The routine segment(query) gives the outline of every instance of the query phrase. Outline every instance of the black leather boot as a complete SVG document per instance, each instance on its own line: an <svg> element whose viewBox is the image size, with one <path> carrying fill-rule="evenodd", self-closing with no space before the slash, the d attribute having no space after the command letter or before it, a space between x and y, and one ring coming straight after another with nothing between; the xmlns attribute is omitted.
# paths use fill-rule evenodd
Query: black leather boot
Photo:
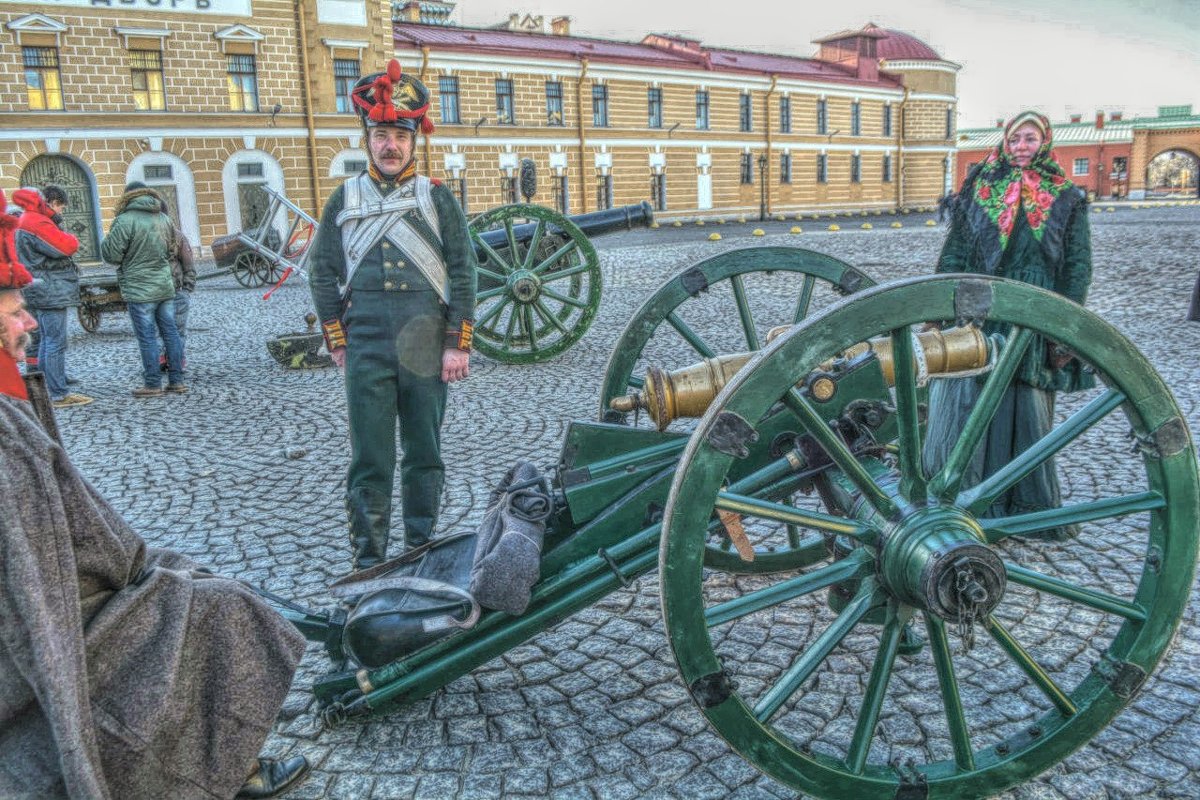
<svg viewBox="0 0 1200 800"><path fill-rule="evenodd" d="M287 759L258 758L258 770L248 779L236 796L238 798L253 798L258 800L276 797L298 786L308 774L310 766L305 756L295 756Z"/></svg>
<svg viewBox="0 0 1200 800"><path fill-rule="evenodd" d="M347 492L346 502L349 520L349 532L352 550L352 564L354 570L367 569L385 560L389 537L392 501L390 496L375 491L369 488L359 487Z"/></svg>

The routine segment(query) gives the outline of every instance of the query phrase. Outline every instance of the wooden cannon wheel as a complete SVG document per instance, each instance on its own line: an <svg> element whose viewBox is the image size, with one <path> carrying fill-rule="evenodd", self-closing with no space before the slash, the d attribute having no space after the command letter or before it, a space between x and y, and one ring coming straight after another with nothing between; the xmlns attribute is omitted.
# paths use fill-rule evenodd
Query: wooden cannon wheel
<svg viewBox="0 0 1200 800"><path fill-rule="evenodd" d="M101 320L101 312L97 309L82 303L77 308L77 317L83 329L90 333L94 332L99 328Z"/></svg>
<svg viewBox="0 0 1200 800"><path fill-rule="evenodd" d="M546 361L569 349L585 334L598 312L602 283L598 254L584 233L573 222L555 211L536 205L518 204L492 209L473 218L468 226L475 246L480 254L475 316L474 346L483 354L502 363L525 364ZM491 247L479 237L482 232L499 228L507 231L509 246ZM513 234L514 223L535 223L534 236L527 242L518 242Z"/></svg>
<svg viewBox="0 0 1200 800"><path fill-rule="evenodd" d="M275 265L266 257L249 249L238 254L232 266L232 272L238 283L245 287L250 288L260 287L277 278Z"/></svg>
<svg viewBox="0 0 1200 800"><path fill-rule="evenodd" d="M1200 494L1194 445L1170 391L1143 355L1108 322L1061 297L1024 284L976 276L951 275L909 279L869 289L827 309L771 344L733 378L697 425L679 464L664 514L659 566L665 627L684 682L714 729L755 766L803 793L824 798L989 797L1041 773L1090 740L1129 702L1167 649L1187 602L1196 560ZM991 370L980 379L978 400L939 473L923 473L910 325L963 318L1012 325ZM963 489L962 473L1000 405L1027 348L1044 336L1072 350L1100 379L1047 434L982 483ZM796 384L821 363L861 340L890 334L896 358L896 456L891 460L856 458ZM790 413L833 461L855 505L849 518L737 492L726 482L741 441L770 413ZM706 544L714 512L735 510L746 523L803 524L837 539L834 560L783 576L729 576L707 567ZM1060 508L999 517L985 516L995 499L1057 453L1084 464L1134 460L1139 479L1115 492L1083 486ZM1075 541L1012 540L1067 523L1084 526ZM925 646L904 650L916 628ZM1138 446L1132 455L1123 433L1130 429ZM1069 633L1086 619L1092 633ZM902 683L903 701L888 690ZM1079 642L1065 651L1061 638Z"/></svg>

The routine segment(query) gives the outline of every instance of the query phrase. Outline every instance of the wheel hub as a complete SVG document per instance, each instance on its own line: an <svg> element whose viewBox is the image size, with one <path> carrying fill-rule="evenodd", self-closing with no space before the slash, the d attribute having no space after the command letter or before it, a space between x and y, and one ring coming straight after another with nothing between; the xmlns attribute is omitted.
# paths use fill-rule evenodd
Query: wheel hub
<svg viewBox="0 0 1200 800"><path fill-rule="evenodd" d="M537 276L526 270L517 270L508 277L507 284L509 292L519 303L532 303L539 297L541 282Z"/></svg>
<svg viewBox="0 0 1200 800"><path fill-rule="evenodd" d="M982 530L972 517L957 509L931 508L921 510L901 521L895 530L889 532L880 556L880 574L886 586L902 600L951 622L969 621L990 614L1002 599L1006 585L1006 575L1002 560L986 543Z"/></svg>

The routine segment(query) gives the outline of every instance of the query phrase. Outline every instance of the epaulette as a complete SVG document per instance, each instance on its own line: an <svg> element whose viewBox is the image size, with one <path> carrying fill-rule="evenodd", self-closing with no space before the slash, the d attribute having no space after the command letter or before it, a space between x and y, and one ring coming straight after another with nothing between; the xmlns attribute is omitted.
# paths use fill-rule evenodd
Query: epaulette
<svg viewBox="0 0 1200 800"><path fill-rule="evenodd" d="M463 319L458 327L448 327L446 332L445 341L445 347L456 348L465 351L470 351L473 339L473 321L469 319Z"/></svg>
<svg viewBox="0 0 1200 800"><path fill-rule="evenodd" d="M345 329L340 320L336 318L322 322L322 330L327 350L332 353L335 349L346 347L347 342Z"/></svg>
<svg viewBox="0 0 1200 800"><path fill-rule="evenodd" d="M432 184L436 186L443 186L443 180L431 177L429 179Z"/></svg>

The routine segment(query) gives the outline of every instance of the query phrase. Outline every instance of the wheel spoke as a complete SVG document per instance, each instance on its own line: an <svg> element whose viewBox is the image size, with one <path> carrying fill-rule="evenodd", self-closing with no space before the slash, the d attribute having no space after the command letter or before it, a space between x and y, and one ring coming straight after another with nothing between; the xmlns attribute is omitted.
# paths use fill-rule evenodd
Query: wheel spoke
<svg viewBox="0 0 1200 800"><path fill-rule="evenodd" d="M891 676L903 626L911 615L911 611L902 620L895 603L890 603L877 652L856 722L855 731L847 752L846 765L854 774L861 774L866 764L871 743Z"/></svg>
<svg viewBox="0 0 1200 800"><path fill-rule="evenodd" d="M535 301L534 308L538 315L546 322L552 325L560 331L564 336L569 335L569 331L556 316L547 309L541 299L537 298Z"/></svg>
<svg viewBox="0 0 1200 800"><path fill-rule="evenodd" d="M742 275L733 275L730 279L731 286L748 347L753 351L759 350L760 346L754 322L747 298Z"/></svg>
<svg viewBox="0 0 1200 800"><path fill-rule="evenodd" d="M501 286L478 293L476 296L476 302L478 303L482 301L506 294L507 290L507 286Z"/></svg>
<svg viewBox="0 0 1200 800"><path fill-rule="evenodd" d="M973 771L975 767L969 732L965 718L957 681L955 676L950 647L943 620L930 613L924 613L925 622L936 670L956 766L961 771Z"/></svg>
<svg viewBox="0 0 1200 800"><path fill-rule="evenodd" d="M523 268L527 270L531 268L540 242L545 229L545 220L538 220L533 233L531 237L523 264Z"/></svg>
<svg viewBox="0 0 1200 800"><path fill-rule="evenodd" d="M706 358L713 358L716 354L703 340L703 339L684 322L672 311L666 317L667 322L702 356Z"/></svg>
<svg viewBox="0 0 1200 800"><path fill-rule="evenodd" d="M1103 611L1117 615L1136 622L1146 621L1146 610L1140 606L1113 595L1086 588L1013 564L1005 562L1006 575L1010 581Z"/></svg>
<svg viewBox="0 0 1200 800"><path fill-rule="evenodd" d="M489 263L494 264L506 273L511 273L513 270L511 265L489 244L481 237L476 235L474 239L475 243L484 250L488 258Z"/></svg>
<svg viewBox="0 0 1200 800"><path fill-rule="evenodd" d="M512 266L517 267L521 262L521 260L514 232L513 222L511 217L507 217L503 220Z"/></svg>
<svg viewBox="0 0 1200 800"><path fill-rule="evenodd" d="M979 515L985 512L998 497L1008 490L1117 407L1127 398L1118 390L1110 388L1074 414L1061 425L1051 431L1002 468L976 486L962 493L957 503L972 514Z"/></svg>
<svg viewBox="0 0 1200 800"><path fill-rule="evenodd" d="M503 282L507 279L499 274L491 271L481 266L476 267L477 274L490 278L497 281Z"/></svg>
<svg viewBox="0 0 1200 800"><path fill-rule="evenodd" d="M510 311L509 318L505 334L502 343L502 349L506 349L510 346L515 324L518 321L519 309L514 305Z"/></svg>
<svg viewBox="0 0 1200 800"><path fill-rule="evenodd" d="M843 517L839 517L821 512L806 510L745 495L723 491L718 494L715 508L778 522L802 525L810 528L849 536L858 540L874 539L869 536L869 530L866 526Z"/></svg>
<svg viewBox="0 0 1200 800"><path fill-rule="evenodd" d="M840 582L868 576L874 570L873 562L864 549L859 549L847 557L806 574L797 576L768 587L751 592L729 601L713 606L705 611L705 623L711 627L732 621L756 612L814 592Z"/></svg>
<svg viewBox="0 0 1200 800"><path fill-rule="evenodd" d="M538 347L537 340L533 318L533 313L529 305L522 308L523 316L523 322L525 323L528 336L529 344L531 351L537 351Z"/></svg>
<svg viewBox="0 0 1200 800"><path fill-rule="evenodd" d="M914 345L912 331L908 326L892 331L891 338L892 344L895 393L899 434L899 451L900 493L915 505L924 504L926 497L926 482L921 461L921 437L918 418L916 382L914 371Z"/></svg>
<svg viewBox="0 0 1200 800"><path fill-rule="evenodd" d="M591 271L591 266L585 263L562 270L554 271L548 273L541 277L542 283L544 284Z"/></svg>
<svg viewBox="0 0 1200 800"><path fill-rule="evenodd" d="M828 655L860 620L877 604L881 593L873 577L864 578L855 597L842 612L786 671L754 708L754 715L759 722L767 722L779 709L806 681Z"/></svg>
<svg viewBox="0 0 1200 800"><path fill-rule="evenodd" d="M825 422L805 397L793 388L784 397L785 404L797 416L808 432L821 446L833 462L857 488L872 507L887 519L896 515L897 510L893 502L883 491L838 435Z"/></svg>
<svg viewBox="0 0 1200 800"><path fill-rule="evenodd" d="M793 323L797 324L806 318L811 301L816 278L812 275L805 275L802 287L793 316Z"/></svg>
<svg viewBox="0 0 1200 800"><path fill-rule="evenodd" d="M476 328L484 328L488 322L495 318L498 320L500 314L504 308L511 304L511 298L508 298L496 304L482 316L476 324Z"/></svg>
<svg viewBox="0 0 1200 800"><path fill-rule="evenodd" d="M588 304L584 301L562 295L554 291L544 285L540 288L542 294L565 304L580 308L586 308Z"/></svg>
<svg viewBox="0 0 1200 800"><path fill-rule="evenodd" d="M989 543L995 543L1009 536L1028 534L1060 526L1076 524L1166 507L1166 502L1161 494L1151 491L1121 496L1001 518L983 518L979 520Z"/></svg>
<svg viewBox="0 0 1200 800"><path fill-rule="evenodd" d="M1073 702L1034 659L993 615L988 615L983 626L999 645L1064 716L1073 716L1077 710Z"/></svg>
<svg viewBox="0 0 1200 800"><path fill-rule="evenodd" d="M945 501L952 501L958 493L966 469L988 428L1016 370L1019 366L1033 334L1031 330L1014 326L1008 340L1003 347L996 364L984 385L944 466L931 482L930 489L934 495Z"/></svg>
<svg viewBox="0 0 1200 800"><path fill-rule="evenodd" d="M569 240L548 257L532 268L531 272L535 274L539 274L565 256L577 247L575 240Z"/></svg>

